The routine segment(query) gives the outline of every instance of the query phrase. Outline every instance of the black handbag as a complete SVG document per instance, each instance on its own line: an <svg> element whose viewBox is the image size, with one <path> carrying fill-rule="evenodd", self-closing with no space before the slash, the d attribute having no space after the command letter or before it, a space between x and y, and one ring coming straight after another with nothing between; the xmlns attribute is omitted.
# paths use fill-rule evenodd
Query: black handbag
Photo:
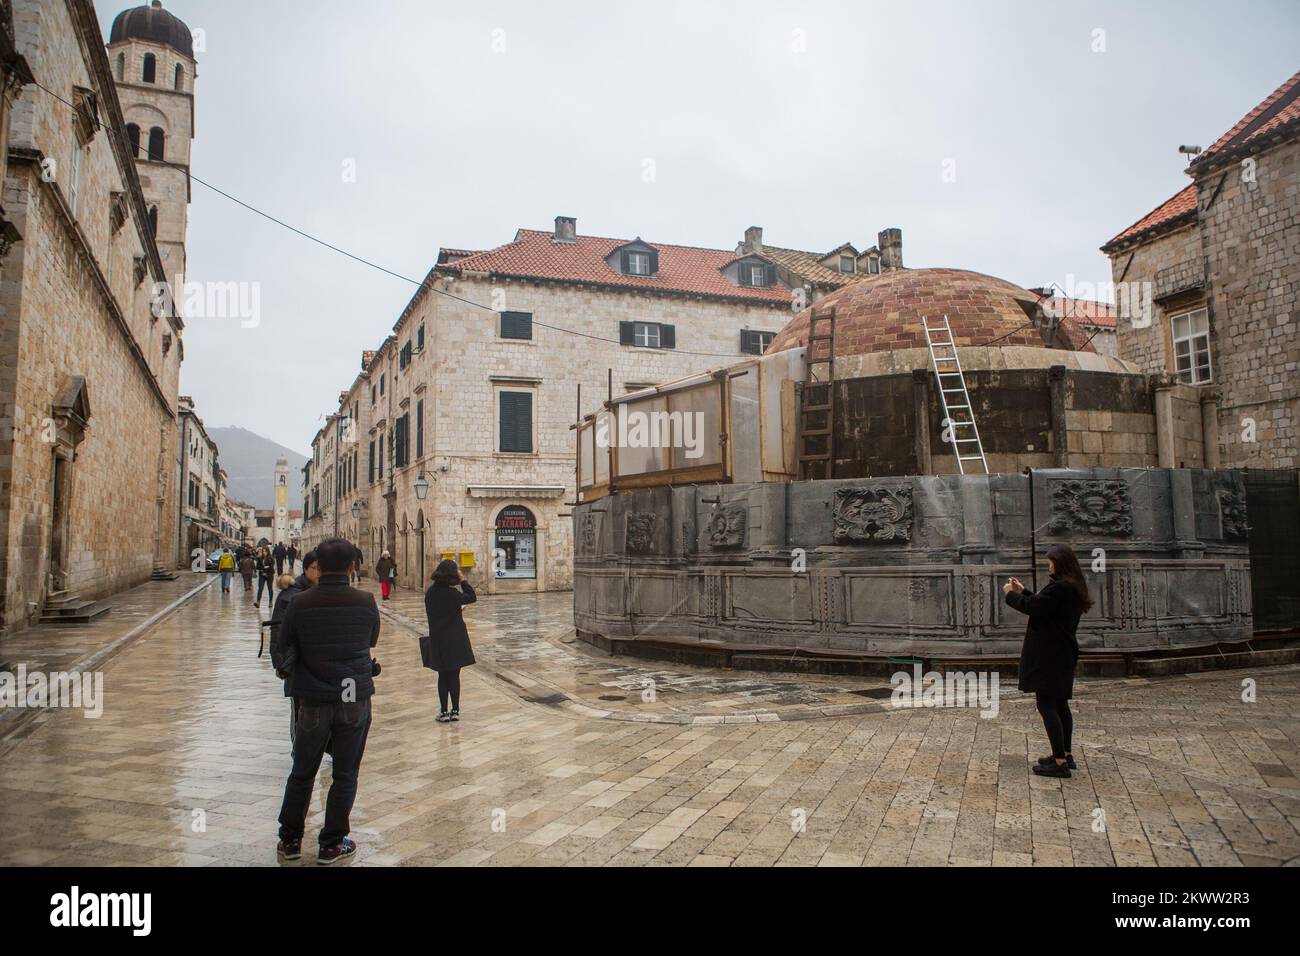
<svg viewBox="0 0 1300 956"><path fill-rule="evenodd" d="M426 668L430 667L432 655L432 638L428 635L419 637L419 644L421 663Z"/></svg>

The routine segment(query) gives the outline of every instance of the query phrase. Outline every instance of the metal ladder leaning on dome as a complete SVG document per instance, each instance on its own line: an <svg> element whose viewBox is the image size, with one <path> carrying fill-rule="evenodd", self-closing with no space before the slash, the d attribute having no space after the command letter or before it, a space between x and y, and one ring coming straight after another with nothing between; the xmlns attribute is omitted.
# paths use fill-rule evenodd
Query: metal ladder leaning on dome
<svg viewBox="0 0 1300 956"><path fill-rule="evenodd" d="M948 318L946 314L942 317L942 325L931 326L926 316L921 317L932 365L936 375L943 412L945 428L950 436L958 462L959 473L964 475L968 466L975 472L974 462L978 462L979 473L988 474L988 467L970 399ZM966 417L960 420L953 418L953 412L964 412ZM949 395L957 396L955 403L950 403Z"/></svg>

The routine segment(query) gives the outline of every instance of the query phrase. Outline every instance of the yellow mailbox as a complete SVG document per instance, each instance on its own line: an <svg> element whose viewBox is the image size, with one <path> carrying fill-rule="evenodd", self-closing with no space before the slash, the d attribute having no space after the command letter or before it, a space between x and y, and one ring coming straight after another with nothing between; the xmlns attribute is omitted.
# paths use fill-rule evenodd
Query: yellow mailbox
<svg viewBox="0 0 1300 956"><path fill-rule="evenodd" d="M462 568L472 568L476 566L473 550L459 552L459 566Z"/></svg>

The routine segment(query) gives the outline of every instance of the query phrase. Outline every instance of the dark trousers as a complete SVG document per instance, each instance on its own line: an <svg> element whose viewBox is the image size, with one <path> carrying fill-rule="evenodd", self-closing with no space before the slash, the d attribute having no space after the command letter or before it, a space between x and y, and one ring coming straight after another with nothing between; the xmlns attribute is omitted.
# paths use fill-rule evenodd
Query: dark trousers
<svg viewBox="0 0 1300 956"><path fill-rule="evenodd" d="M451 710L459 711L460 681L460 669L438 671L438 692L441 711L445 713ZM448 705L450 698L450 708Z"/></svg>
<svg viewBox="0 0 1300 956"><path fill-rule="evenodd" d="M244 587L245 591L251 590L252 586L252 573L241 573L244 583Z"/></svg>
<svg viewBox="0 0 1300 956"><path fill-rule="evenodd" d="M1062 758L1071 751L1072 741L1072 715L1070 711L1068 698L1055 696L1040 692L1036 693L1036 705L1041 717L1052 748L1053 757Z"/></svg>
<svg viewBox="0 0 1300 956"><path fill-rule="evenodd" d="M258 580L257 593L254 604L260 604L264 586L266 591L268 607L273 606L274 599L272 578L268 575L258 574Z"/></svg>
<svg viewBox="0 0 1300 956"><path fill-rule="evenodd" d="M296 711L296 732L293 744L293 767L286 783L284 798L279 818L281 840L301 839L304 833L306 816L316 775L327 745L332 743L333 763L331 784L326 801L325 824L319 835L319 844L324 847L338 845L350 831L349 819L357 791L359 770L364 751L371 719L371 706L368 700L352 703L299 701Z"/></svg>

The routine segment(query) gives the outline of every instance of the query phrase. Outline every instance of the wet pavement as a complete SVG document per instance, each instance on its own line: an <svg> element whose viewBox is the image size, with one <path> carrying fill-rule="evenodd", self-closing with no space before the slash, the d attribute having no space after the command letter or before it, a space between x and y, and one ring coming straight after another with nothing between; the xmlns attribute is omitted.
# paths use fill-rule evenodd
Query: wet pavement
<svg viewBox="0 0 1300 956"><path fill-rule="evenodd" d="M911 865L1279 865L1300 858L1300 782L1294 776L1300 732L1300 668L1289 666L1151 680L1088 683L1075 703L1077 772L1069 781L1034 777L1028 766L1046 747L1032 702L1005 692L997 717L983 718L973 709L924 707L824 716L857 682L647 665L607 658L572 644L568 594L486 597L466 615L481 664L464 673L461 723L436 724L434 675L418 666L419 596L403 592L386 618L377 656L384 663L352 826L361 865ZM105 695L102 717L56 708L0 753L0 864L275 865L275 821L289 764L286 701L265 657L257 659L259 615L237 585L230 597L210 586L103 664ZM305 861L311 863L329 772L325 765L313 797ZM1242 700L1245 679L1254 681L1255 700ZM652 678L655 701L640 698Z"/></svg>

